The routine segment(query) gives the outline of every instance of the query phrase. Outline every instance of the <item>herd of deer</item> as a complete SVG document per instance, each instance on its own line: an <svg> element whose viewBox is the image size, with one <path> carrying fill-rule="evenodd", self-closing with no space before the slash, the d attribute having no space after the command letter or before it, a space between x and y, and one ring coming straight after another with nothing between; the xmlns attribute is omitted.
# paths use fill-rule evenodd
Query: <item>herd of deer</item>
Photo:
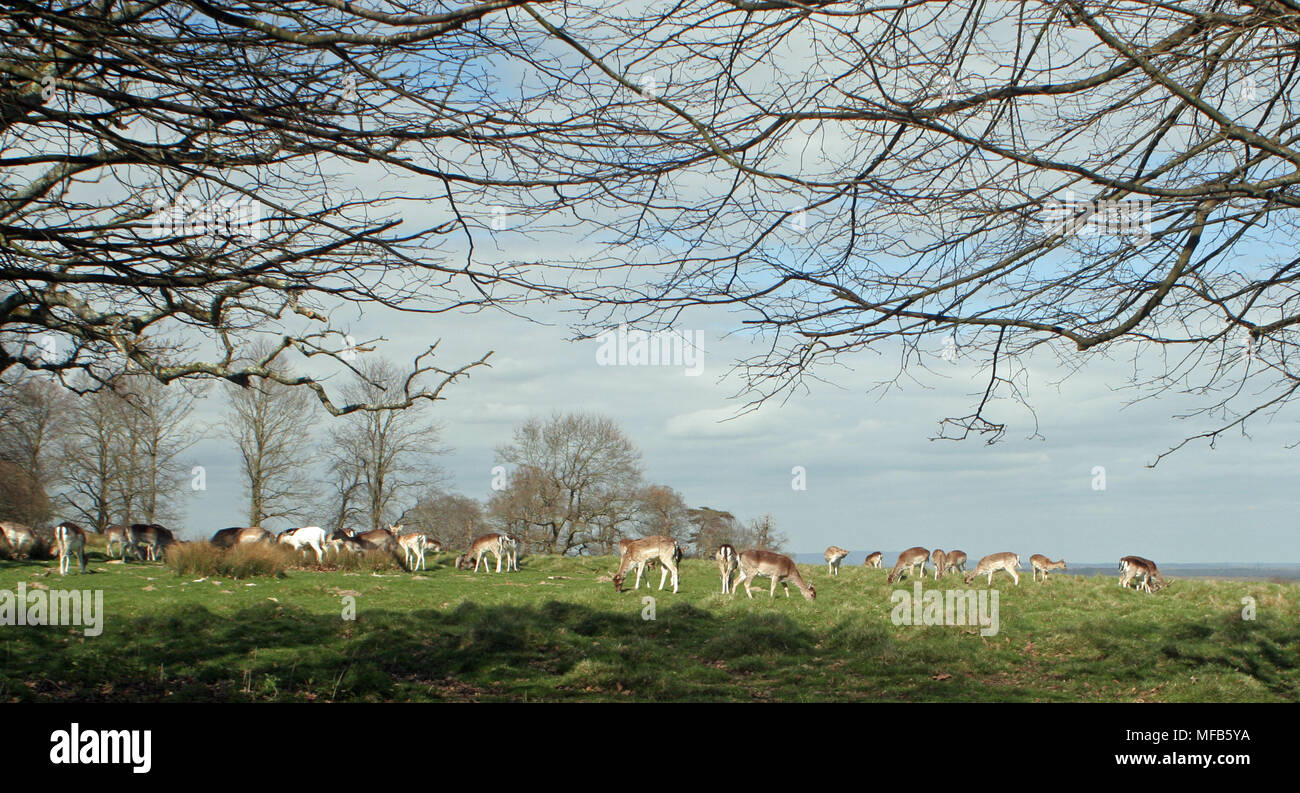
<svg viewBox="0 0 1300 793"><path fill-rule="evenodd" d="M918 565L924 578L927 560L932 565L935 580L952 571L966 572L964 581L969 585L977 576L986 575L988 585L992 584L993 574L1000 570L1007 572L1018 587L1019 577L1016 571L1022 569L1019 555L1011 552L993 553L982 558L972 571L966 571L967 554L959 550L945 552L939 548L931 551L921 547L912 547L901 553L886 582L893 583L901 579L905 570L910 577ZM1153 561L1137 556L1125 556L1119 561L1120 586L1126 588L1136 579L1139 588L1151 593L1168 585ZM1043 554L1035 554L1030 557L1034 580L1042 584L1051 570L1068 569L1065 560L1053 561ZM837 574L840 560L849 552L833 546L824 554L833 574ZM867 556L866 566L881 568L882 555L878 551Z"/></svg>
<svg viewBox="0 0 1300 793"><path fill-rule="evenodd" d="M313 551L319 564L328 551L361 553L378 552L401 555L407 570L424 569L426 552L443 553L443 545L419 532L403 533L401 524L385 528L360 533L348 528L332 532L313 526L294 528L275 534L259 527L233 527L217 531L209 542L222 548L255 543L288 545L297 551ZM758 548L739 552L731 544L720 545L715 554L724 593L732 595L741 584L752 599L752 580L761 576L770 578L770 598L780 582L788 598L791 582L811 601L816 595L815 587L803 579L791 557ZM986 575L989 586L996 571L1005 571L1019 584L1020 555L1007 551L984 556L972 571L966 572L967 553L915 547L902 551L885 582L892 584L919 567L923 578L929 561L936 582L947 572L963 571L968 586L977 576ZM679 591L678 564L684 554L679 543L669 536L655 536L636 540L626 539L619 541L620 564L612 582L619 593L631 568L636 570L634 589L639 589L642 573L661 565L660 591L671 573L673 592ZM169 546L178 542L170 530L155 524L111 525L106 531L106 549L111 557L116 546L123 561L129 553L141 559L157 560ZM509 535L495 532L479 536L455 562L456 569L468 569L472 557L474 571L491 568L482 560L490 552L496 559L496 572L517 570L518 541ZM66 520L53 530L61 574L66 574L75 556L83 573L86 567L86 531ZM1153 561L1141 557L1125 556L1119 561L1120 586L1127 588L1133 581L1150 594L1168 585ZM14 522L0 522L0 537L19 556L36 545L35 533L28 527ZM1065 560L1055 561L1037 553L1030 557L1034 580L1041 583L1053 569L1067 569ZM837 575L848 550L832 545L824 553L830 575ZM881 569L883 554L875 552L868 555L864 566Z"/></svg>
<svg viewBox="0 0 1300 793"><path fill-rule="evenodd" d="M363 532L347 529L331 532L315 526L292 528L276 534L259 527L234 527L218 530L210 540L211 545L221 548L255 544L280 545L314 553L318 563L324 561L327 551L363 554L377 552L400 556L407 570L426 569L426 552L444 552L443 544L418 532L402 533L402 525L391 525L387 528ZM108 556L125 560L129 555L141 560L158 561L168 547L180 543L169 529L155 524L114 525L104 531ZM517 541L507 534L489 533L475 539L467 553L456 558L457 569L468 569L468 559L473 558L476 572L484 555L491 553L496 556L498 573L504 559L508 570L517 570ZM81 572L86 572L86 532L75 523L65 521L54 528L54 545L59 557L61 574L66 574L74 557L78 559ZM36 545L36 534L30 527L14 522L0 522L0 539L16 556L28 555Z"/></svg>
<svg viewBox="0 0 1300 793"><path fill-rule="evenodd" d="M743 584L749 597L753 597L751 583L755 577L765 576L770 579L769 597L774 597L777 583L782 583L787 598L791 582L811 601L816 595L815 587L802 578L793 560L788 556L760 549L737 552L732 545L722 544L715 554L724 594L734 594L736 587ZM919 565L922 578L926 573L926 562L932 563L935 580L952 571L964 572L968 586L977 576L986 575L989 586L996 571L1007 571L1018 587L1021 563L1018 555L1010 552L994 553L982 558L973 570L966 572L967 553L959 550L945 551L913 547L901 553L885 581L891 584L901 579L905 571L910 577ZM621 558L619 568L613 579L616 591L621 592L629 569L636 567L634 590L639 588L642 572L658 563L662 566L660 590L664 588L666 578L671 573L674 593L678 591L678 564L683 554L680 546L672 537L656 536L639 540L621 540L619 544ZM1136 579L1139 587L1150 593L1168 585L1153 561L1141 557L1126 556L1120 562L1120 585L1125 588ZM1035 581L1041 583L1053 569L1067 569L1065 560L1053 561L1040 553L1030 557ZM838 575L841 563L851 552L836 545L826 549L824 556L830 575ZM880 551L868 555L864 566L881 569L883 557ZM734 583L730 579L738 572L739 576Z"/></svg>

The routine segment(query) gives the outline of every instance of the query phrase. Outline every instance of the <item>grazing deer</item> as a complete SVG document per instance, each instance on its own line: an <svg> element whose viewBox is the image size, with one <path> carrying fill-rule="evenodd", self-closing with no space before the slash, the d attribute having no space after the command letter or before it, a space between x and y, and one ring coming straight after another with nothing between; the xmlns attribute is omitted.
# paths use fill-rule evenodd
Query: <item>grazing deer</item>
<svg viewBox="0 0 1300 793"><path fill-rule="evenodd" d="M358 540L367 551L378 550L398 557L398 550L397 537L387 529L376 529L353 535L353 539Z"/></svg>
<svg viewBox="0 0 1300 793"><path fill-rule="evenodd" d="M0 534L12 549L15 556L21 555L30 558L30 549L35 546L36 538L32 529L26 525L14 522L0 522Z"/></svg>
<svg viewBox="0 0 1300 793"><path fill-rule="evenodd" d="M167 547L176 543L175 535L163 526L155 524L132 524L130 528L137 549L143 547L147 558L151 561L157 561L161 555L165 553Z"/></svg>
<svg viewBox="0 0 1300 793"><path fill-rule="evenodd" d="M991 585L993 574L999 570L1004 570L1011 575L1018 587L1018 575L1015 570L1020 567L1020 559L1018 555L1011 552L1001 552L988 555L982 558L974 570L970 571L965 578L965 583L969 585L977 575L987 574L988 580L988 585Z"/></svg>
<svg viewBox="0 0 1300 793"><path fill-rule="evenodd" d="M1031 566L1033 569L1034 579L1040 583L1045 580L1050 570L1057 569L1068 569L1065 560L1054 562L1050 560L1047 556L1040 554L1035 554L1030 557ZM1038 579L1041 572L1042 578Z"/></svg>
<svg viewBox="0 0 1300 793"><path fill-rule="evenodd" d="M879 550L868 555L863 565L877 569L883 569L883 554Z"/></svg>
<svg viewBox="0 0 1300 793"><path fill-rule="evenodd" d="M336 554L340 554L344 551L355 554L362 555L372 548L372 547L344 529L340 529L330 534L324 545L326 550L333 550Z"/></svg>
<svg viewBox="0 0 1300 793"><path fill-rule="evenodd" d="M404 554L404 564L408 570L426 569L425 556L428 545L427 539L423 533L419 531L398 535L398 544ZM400 530L400 526L389 527L395 533Z"/></svg>
<svg viewBox="0 0 1300 793"><path fill-rule="evenodd" d="M914 568L919 565L921 569L921 578L925 576L925 565L930 555L927 549L920 547L912 547L900 553L895 566L887 578L887 583L893 583L901 579L903 569L906 568L908 576L912 576Z"/></svg>
<svg viewBox="0 0 1300 793"><path fill-rule="evenodd" d="M850 552L842 548L835 546L829 546L824 553L824 558L828 565L828 572L833 575L838 575L840 564L844 558L848 556Z"/></svg>
<svg viewBox="0 0 1300 793"><path fill-rule="evenodd" d="M54 529L55 543L59 559L60 575L66 575L74 553L78 558L81 575L86 573L86 555L85 550L86 536L84 530L72 522L64 521Z"/></svg>
<svg viewBox="0 0 1300 793"><path fill-rule="evenodd" d="M478 571L480 560L488 553L492 553L496 558L496 573L502 572L501 565L504 554L503 539L505 535L495 532L482 535L474 540L466 554L466 558L473 557L475 561L474 572ZM485 563L484 570L491 572L490 566Z"/></svg>
<svg viewBox="0 0 1300 793"><path fill-rule="evenodd" d="M642 573L650 560L657 560L662 566L659 590L663 589L667 576L671 571L674 594L678 592L679 577L677 563L683 554L675 538L664 536L653 536L628 542L621 545L622 551L619 569L613 579L616 592L622 592L627 570L634 565L637 572L634 590L639 588ZM646 583L649 587L649 576Z"/></svg>
<svg viewBox="0 0 1300 793"><path fill-rule="evenodd" d="M325 546L328 540L328 534L323 528L315 526L308 526L291 529L281 533L278 537L278 543L291 546L296 552L300 552L305 548L309 548L315 552L318 564L323 563Z"/></svg>
<svg viewBox="0 0 1300 793"><path fill-rule="evenodd" d="M629 538L625 538L618 541L618 548L620 560L626 552L628 547L637 540ZM649 575L657 567L657 562L653 559L648 559L645 564L645 569L647 576L647 581Z"/></svg>
<svg viewBox="0 0 1300 793"><path fill-rule="evenodd" d="M237 545L261 543L273 544L277 541L277 537L267 530L260 527L232 527L220 530L214 534L210 541L212 545L221 548L229 548Z"/></svg>
<svg viewBox="0 0 1300 793"><path fill-rule="evenodd" d="M751 586L752 579L757 576L767 576L771 579L770 597L774 597L776 585L779 581L784 587L786 596L789 597L789 582L794 582L807 600L814 600L816 595L814 586L803 579L791 557L761 549L752 549L741 552L738 556L739 576L730 594L734 596L735 588L743 584L749 597L753 598Z"/></svg>
<svg viewBox="0 0 1300 793"><path fill-rule="evenodd" d="M1160 573L1155 563L1151 560L1135 556L1125 556L1120 560L1119 569L1121 571L1120 586L1127 588L1129 582L1136 578L1139 579L1138 588L1143 589L1150 593L1169 585ZM1154 590L1151 583L1153 579L1157 582Z"/></svg>
<svg viewBox="0 0 1300 793"><path fill-rule="evenodd" d="M114 555L113 550L114 545L120 545L118 557L124 561L128 552L137 558L142 558L136 543L136 539L129 526L118 524L111 524L104 532L106 540L106 553L111 559Z"/></svg>
<svg viewBox="0 0 1300 793"><path fill-rule="evenodd" d="M930 557L933 565L935 581L939 580L942 575L946 570L947 564L947 555L940 549L936 549L931 552Z"/></svg>
<svg viewBox="0 0 1300 793"><path fill-rule="evenodd" d="M962 572L966 572L966 568L967 554L963 551L957 550L947 551L945 564L946 566L945 573L951 570L958 570Z"/></svg>
<svg viewBox="0 0 1300 793"><path fill-rule="evenodd" d="M731 580L732 574L737 570L737 551L731 544L723 544L714 552L722 582L722 593L727 594L732 591Z"/></svg>

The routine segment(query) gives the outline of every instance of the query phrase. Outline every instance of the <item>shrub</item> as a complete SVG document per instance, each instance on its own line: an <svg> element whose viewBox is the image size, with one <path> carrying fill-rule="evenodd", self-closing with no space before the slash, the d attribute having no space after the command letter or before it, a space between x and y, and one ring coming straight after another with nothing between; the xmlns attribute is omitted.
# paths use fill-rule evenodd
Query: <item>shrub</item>
<svg viewBox="0 0 1300 793"><path fill-rule="evenodd" d="M328 554L322 567L328 570L352 572L375 572L399 570L405 569L399 559L391 554L375 551L363 554L346 553L336 554ZM306 559L314 559L314 555L308 555Z"/></svg>
<svg viewBox="0 0 1300 793"><path fill-rule="evenodd" d="M286 570L295 564L297 560L291 549L259 543L238 545L224 550L205 542L187 543L179 543L168 548L166 554L166 564L180 575L220 576L238 579L259 576L283 577Z"/></svg>

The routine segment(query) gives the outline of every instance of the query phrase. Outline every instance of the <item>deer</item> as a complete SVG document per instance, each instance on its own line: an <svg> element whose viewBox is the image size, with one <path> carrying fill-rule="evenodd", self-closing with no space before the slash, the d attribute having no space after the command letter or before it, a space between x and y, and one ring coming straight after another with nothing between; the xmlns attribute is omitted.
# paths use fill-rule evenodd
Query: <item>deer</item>
<svg viewBox="0 0 1300 793"><path fill-rule="evenodd" d="M967 555L964 551L958 550L953 550L946 553L946 566L945 573L951 570L958 570L962 572L966 572L966 567Z"/></svg>
<svg viewBox="0 0 1300 793"><path fill-rule="evenodd" d="M863 566L879 569L883 569L883 554L879 550L868 555Z"/></svg>
<svg viewBox="0 0 1300 793"><path fill-rule="evenodd" d="M86 554L85 550L86 538L84 530L74 523L65 521L56 526L54 531L55 545L58 553L60 574L67 575L73 555L76 555L79 561L80 573L84 575L86 571Z"/></svg>
<svg viewBox="0 0 1300 793"><path fill-rule="evenodd" d="M428 540L422 532L413 532L405 534L399 533L402 526L396 525L389 528L397 537L398 546L403 550L404 558L404 565L408 570L427 569L425 557L428 546Z"/></svg>
<svg viewBox="0 0 1300 793"><path fill-rule="evenodd" d="M947 564L947 555L940 549L936 549L931 552L930 557L933 564L934 574L934 580L938 581L946 570Z"/></svg>
<svg viewBox="0 0 1300 793"><path fill-rule="evenodd" d="M505 553L503 546L503 534L494 532L482 535L474 540L464 557L467 562L470 557L475 559L474 572L478 572L479 564L485 554L492 553L496 558L496 572L500 574L502 560ZM484 570L491 572L490 566L485 563Z"/></svg>
<svg viewBox="0 0 1300 793"><path fill-rule="evenodd" d="M316 553L317 564L323 563L324 555L324 548L328 540L328 534L323 528L316 526L308 526L291 529L281 533L277 539L278 543L292 547L296 552L300 552L305 548L309 548Z"/></svg>
<svg viewBox="0 0 1300 793"><path fill-rule="evenodd" d="M922 578L925 574L925 564L930 555L928 550L919 546L910 548L900 553L895 566L887 578L886 583L893 583L901 579L903 568L907 569L908 576L911 577L914 568L920 564Z"/></svg>
<svg viewBox="0 0 1300 793"><path fill-rule="evenodd" d="M398 548L396 536L389 529L377 529L355 534L351 538L360 542L367 551L378 550L386 552L396 556Z"/></svg>
<svg viewBox="0 0 1300 793"><path fill-rule="evenodd" d="M343 528L330 534L324 546L327 550L332 550L337 554L341 554L344 550L356 554L364 554L373 547L357 538L353 532Z"/></svg>
<svg viewBox="0 0 1300 793"><path fill-rule="evenodd" d="M1031 566L1033 569L1034 579L1039 583L1045 581L1049 571L1056 569L1068 569L1065 560L1053 562L1047 556L1040 554L1035 554L1030 557ZM1038 578L1041 572L1042 578Z"/></svg>
<svg viewBox="0 0 1300 793"><path fill-rule="evenodd" d="M32 529L26 525L14 522L0 522L0 534L12 549L15 556L21 555L30 558L30 550L36 545L36 538Z"/></svg>
<svg viewBox="0 0 1300 793"><path fill-rule="evenodd" d="M1001 552L988 555L982 558L976 567L966 575L965 582L968 586L978 575L987 574L988 580L988 585L991 585L993 574L999 570L1004 570L1011 575L1018 587L1018 575L1015 570L1020 567L1020 559L1017 554L1010 552Z"/></svg>
<svg viewBox="0 0 1300 793"><path fill-rule="evenodd" d="M1119 569L1121 571L1120 586L1126 588L1133 579L1139 579L1138 588L1144 589L1150 594L1159 589L1169 585L1160 573L1155 563L1151 560L1136 556L1125 556L1120 560ZM1158 585L1153 589L1151 583L1154 578Z"/></svg>
<svg viewBox="0 0 1300 793"><path fill-rule="evenodd" d="M157 561L160 555L165 552L166 548L176 543L175 535L163 526L155 524L131 524L130 529L137 548L143 547L147 558L151 561Z"/></svg>
<svg viewBox="0 0 1300 793"><path fill-rule="evenodd" d="M833 575L838 575L840 564L844 558L848 556L850 552L837 546L829 546L824 553L824 558L828 565L828 572Z"/></svg>
<svg viewBox="0 0 1300 793"><path fill-rule="evenodd" d="M137 557L142 558L136 544L136 539L129 526L118 524L111 524L104 532L106 540L106 553L109 557L113 557L113 545L120 545L120 552L118 556L124 561L128 552Z"/></svg>
<svg viewBox="0 0 1300 793"><path fill-rule="evenodd" d="M715 557L722 581L722 594L727 594L732 590L731 581L732 574L737 570L737 553L735 547L729 544L721 544L715 553Z"/></svg>
<svg viewBox="0 0 1300 793"><path fill-rule="evenodd" d="M620 560L625 553L628 547L637 540L629 538L625 538L618 541L618 547ZM647 576L655 569L657 565L656 560L652 559L646 561L645 568Z"/></svg>
<svg viewBox="0 0 1300 793"><path fill-rule="evenodd" d="M214 534L210 541L212 545L221 548L229 548L237 545L261 543L273 544L277 541L277 537L267 530L260 527L232 527L220 530Z"/></svg>
<svg viewBox="0 0 1300 793"><path fill-rule="evenodd" d="M649 561L656 560L662 565L659 590L663 589L668 573L672 575L673 592L678 593L679 577L677 562L682 557L682 551L676 540L670 537L660 535L631 541L621 545L622 551L619 569L613 579L616 592L623 592L622 588L628 568L635 565L637 572L634 590L638 589L642 574ZM646 583L649 587L649 577Z"/></svg>
<svg viewBox="0 0 1300 793"><path fill-rule="evenodd" d="M743 584L749 598L753 598L751 584L755 576L766 576L770 578L771 584L769 596L774 599L776 585L779 581L785 589L786 598L790 597L789 582L793 582L800 590L807 600L814 600L816 595L815 587L804 580L791 557L761 549L752 549L741 552L738 556L739 576L730 594L734 596L735 588Z"/></svg>
<svg viewBox="0 0 1300 793"><path fill-rule="evenodd" d="M502 536L501 545L502 550L506 557L506 572L518 572L517 558L518 552L518 539L508 534Z"/></svg>

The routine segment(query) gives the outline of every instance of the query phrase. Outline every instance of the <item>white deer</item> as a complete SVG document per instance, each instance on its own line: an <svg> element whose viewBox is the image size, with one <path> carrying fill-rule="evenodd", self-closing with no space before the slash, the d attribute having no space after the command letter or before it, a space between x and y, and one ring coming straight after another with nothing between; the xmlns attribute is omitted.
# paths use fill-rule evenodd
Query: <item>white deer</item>
<svg viewBox="0 0 1300 793"><path fill-rule="evenodd" d="M316 526L310 526L291 529L281 533L278 539L279 543L291 546L296 551L300 551L305 548L309 548L315 552L318 564L322 563L324 558L324 548L328 540L328 534L323 528Z"/></svg>

